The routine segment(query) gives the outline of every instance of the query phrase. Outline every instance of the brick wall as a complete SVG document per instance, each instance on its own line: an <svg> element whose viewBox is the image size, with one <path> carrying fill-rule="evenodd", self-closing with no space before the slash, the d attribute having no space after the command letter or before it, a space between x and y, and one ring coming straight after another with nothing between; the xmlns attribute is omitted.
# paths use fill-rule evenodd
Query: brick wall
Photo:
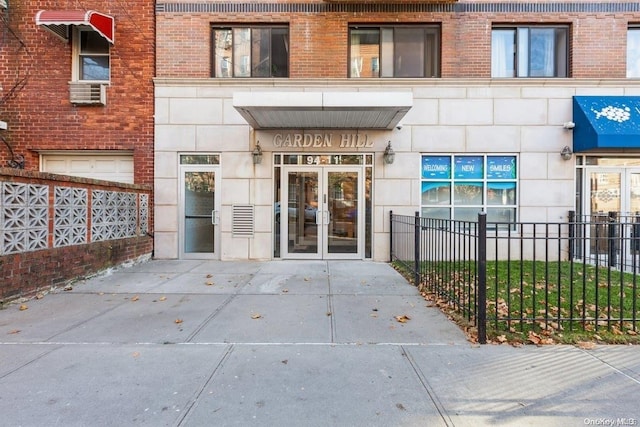
<svg viewBox="0 0 640 427"><path fill-rule="evenodd" d="M142 207L138 206L138 228L134 236L97 241L93 241L91 224L100 222L90 201L92 190L132 193L137 196L141 194L149 196L151 192L151 186L122 184L27 171L0 168L0 190L0 211L2 211L0 228L3 238L0 244L0 271L0 305L15 298L31 296L40 291L47 291L54 287L60 287L74 280L93 275L108 268L130 261L150 258L153 250L152 237L145 233L142 215ZM39 250L28 250L29 243L24 245L27 250L17 253L14 240L20 235L20 230L15 231L16 226L29 229L30 236L37 228L29 225L26 219L21 227L18 218L23 208L17 206L10 193L4 185L8 183L48 186L48 224L44 225L46 233L38 246ZM62 223L67 224L70 220L69 216L60 215L61 205L55 205L55 187L86 189L89 196L86 205L88 218L79 226L87 229L87 243L81 244L55 245L55 228ZM7 220L7 212L11 212L12 221Z"/></svg>
<svg viewBox="0 0 640 427"><path fill-rule="evenodd" d="M128 150L133 152L135 171L135 182L141 184L153 184L153 110L154 44L154 6L152 1L137 1L131 2L58 0L40 1L10 1L7 11L1 11L0 30L0 119L8 123L9 130L0 132L16 154L25 156L27 170L39 170L38 150ZM53 10L78 9L82 7L109 14L115 18L115 43L111 50L111 83L107 90L107 106L74 106L69 101L69 87L72 65L72 46L35 24L35 16L38 10L45 9ZM6 166L11 157L6 146L0 142L0 166Z"/></svg>
<svg viewBox="0 0 640 427"><path fill-rule="evenodd" d="M493 24L562 24L571 26L571 78L624 78L626 73L626 31L629 23L640 23L640 12L611 13L601 12L521 12L515 13L481 12L415 12L411 4L387 6L388 11L367 11L368 1L355 4L353 12L304 13L300 12L264 13L177 13L160 11L157 16L157 76L162 77L189 77L206 78L210 76L210 23L289 23L291 44L290 57L290 78L346 78L348 74L348 25L359 23L391 24L406 23L439 23L442 27L442 50L441 75L445 78L489 78L491 71L491 29ZM516 5L522 2L503 2Z"/></svg>

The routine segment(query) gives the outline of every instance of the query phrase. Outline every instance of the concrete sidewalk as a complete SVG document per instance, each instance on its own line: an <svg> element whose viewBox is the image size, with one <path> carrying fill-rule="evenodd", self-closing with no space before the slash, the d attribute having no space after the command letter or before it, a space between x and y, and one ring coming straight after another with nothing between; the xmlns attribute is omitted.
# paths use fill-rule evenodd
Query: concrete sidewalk
<svg viewBox="0 0 640 427"><path fill-rule="evenodd" d="M76 284L72 291L48 294L45 298L26 302L27 311L15 304L0 312L0 426L93 426L97 425L202 426L470 426L487 425L524 426L638 425L640 421L640 348L636 346L601 346L589 351L570 346L533 347L481 346L470 344L458 328L420 296L414 287L387 264L356 261L284 261L260 262L150 261ZM409 317L401 324L395 316Z"/></svg>

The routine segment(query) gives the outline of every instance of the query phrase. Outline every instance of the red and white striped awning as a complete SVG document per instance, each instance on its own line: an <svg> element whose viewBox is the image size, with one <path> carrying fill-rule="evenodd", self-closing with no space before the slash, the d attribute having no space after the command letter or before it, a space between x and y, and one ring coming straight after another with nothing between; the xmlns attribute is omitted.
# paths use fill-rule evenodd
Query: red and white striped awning
<svg viewBox="0 0 640 427"><path fill-rule="evenodd" d="M75 25L78 26L88 26L98 33L110 43L114 44L114 18L108 15L92 10L87 11L79 10L42 10L37 12L36 17L36 25L40 25L67 42L69 38L69 26Z"/></svg>

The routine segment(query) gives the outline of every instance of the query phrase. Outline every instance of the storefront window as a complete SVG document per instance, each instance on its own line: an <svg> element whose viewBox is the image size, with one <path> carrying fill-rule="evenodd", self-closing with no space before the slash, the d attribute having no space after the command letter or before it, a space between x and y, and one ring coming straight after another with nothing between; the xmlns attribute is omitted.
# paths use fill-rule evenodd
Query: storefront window
<svg viewBox="0 0 640 427"><path fill-rule="evenodd" d="M488 222L514 222L517 214L517 156L467 155L463 156L437 156L423 155L421 177L421 208L422 216L445 219L452 219L468 221L475 221L479 212L486 212Z"/></svg>

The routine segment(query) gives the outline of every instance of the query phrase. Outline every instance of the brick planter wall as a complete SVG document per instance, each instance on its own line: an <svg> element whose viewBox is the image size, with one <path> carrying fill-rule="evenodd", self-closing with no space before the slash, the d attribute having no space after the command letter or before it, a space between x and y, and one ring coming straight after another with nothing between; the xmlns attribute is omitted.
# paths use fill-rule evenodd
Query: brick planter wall
<svg viewBox="0 0 640 427"><path fill-rule="evenodd" d="M46 291L126 262L150 258L153 251L153 240L150 235L149 220L151 187L125 184L26 171L0 168L0 284L0 305L17 298L31 296L40 291Z"/></svg>

